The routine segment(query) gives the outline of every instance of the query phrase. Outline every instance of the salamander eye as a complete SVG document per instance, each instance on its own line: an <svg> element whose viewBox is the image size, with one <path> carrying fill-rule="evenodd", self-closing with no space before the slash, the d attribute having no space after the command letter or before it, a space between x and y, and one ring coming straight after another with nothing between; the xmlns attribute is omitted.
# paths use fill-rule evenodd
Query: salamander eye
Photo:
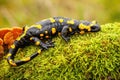
<svg viewBox="0 0 120 80"><path fill-rule="evenodd" d="M96 27L97 26L91 26L91 28L93 31Z"/></svg>
<svg viewBox="0 0 120 80"><path fill-rule="evenodd" d="M100 28L101 30L100 25L96 24L96 25L91 26L91 32L96 32L100 30Z"/></svg>

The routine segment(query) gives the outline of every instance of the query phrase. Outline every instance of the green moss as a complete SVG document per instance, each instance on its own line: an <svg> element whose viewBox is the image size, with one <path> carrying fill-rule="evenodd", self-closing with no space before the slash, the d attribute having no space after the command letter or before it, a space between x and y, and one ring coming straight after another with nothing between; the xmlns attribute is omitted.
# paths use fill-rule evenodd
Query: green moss
<svg viewBox="0 0 120 80"><path fill-rule="evenodd" d="M100 32L94 33L89 33L82 35L76 35L72 36L70 41L69 43L65 43L65 41L59 37L52 39L56 42L54 48L50 48L49 50L43 51L41 55L37 56L36 58L29 62L24 65L17 67L10 67L6 60L4 59L0 61L0 80L27 80L25 79L32 80L76 80L93 79L97 80L104 79L116 79L116 80L120 79L120 23L108 23L110 24L101 25L102 29ZM21 59L19 58L24 57L28 56L39 49L39 47L31 45L19 50L17 56L16 54L16 59Z"/></svg>

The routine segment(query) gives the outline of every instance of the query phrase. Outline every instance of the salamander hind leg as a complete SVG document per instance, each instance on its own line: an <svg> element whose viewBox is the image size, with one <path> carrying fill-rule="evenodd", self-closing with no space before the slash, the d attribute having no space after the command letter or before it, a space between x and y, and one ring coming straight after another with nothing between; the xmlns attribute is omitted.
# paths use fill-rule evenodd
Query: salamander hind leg
<svg viewBox="0 0 120 80"><path fill-rule="evenodd" d="M53 41L50 39L48 39L46 43L47 44L52 46L52 47L56 46L54 45L55 41Z"/></svg>
<svg viewBox="0 0 120 80"><path fill-rule="evenodd" d="M69 29L69 27L68 26L64 26L61 32L61 35L63 39L67 42L70 40L70 36L68 35Z"/></svg>

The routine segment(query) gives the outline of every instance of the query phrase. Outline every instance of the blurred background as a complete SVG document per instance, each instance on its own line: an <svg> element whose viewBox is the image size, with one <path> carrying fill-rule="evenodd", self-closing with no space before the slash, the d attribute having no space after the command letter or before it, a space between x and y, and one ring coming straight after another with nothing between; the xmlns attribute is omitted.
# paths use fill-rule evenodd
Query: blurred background
<svg viewBox="0 0 120 80"><path fill-rule="evenodd" d="M51 17L56 16L61 16L73 18L81 20L90 20L88 21L96 20L101 24L103 24L111 22L119 22L120 20L120 1L118 0L0 0L0 28L3 27L21 26L21 27L25 25L31 25L39 21L40 20Z"/></svg>

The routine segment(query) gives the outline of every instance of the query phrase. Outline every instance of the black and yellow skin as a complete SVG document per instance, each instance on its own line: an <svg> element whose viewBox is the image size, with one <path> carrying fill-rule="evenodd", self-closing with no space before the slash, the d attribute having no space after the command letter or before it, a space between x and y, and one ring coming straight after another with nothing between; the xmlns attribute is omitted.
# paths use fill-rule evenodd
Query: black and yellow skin
<svg viewBox="0 0 120 80"><path fill-rule="evenodd" d="M76 33L78 33L82 34L86 32L96 32L100 30L100 25L94 21L92 22L84 21L80 21L73 19L61 17L54 17L52 18L46 19L39 22L34 25L31 25L33 26L23 28L24 31L23 31L22 35L18 38L16 40L13 44L9 50L9 52L7 58L8 63L13 66L18 66L23 64L31 60L39 54L40 54L42 50L47 49L54 46L54 41L53 43L51 39L56 35L61 35L62 38L67 42L69 41L70 37L70 35L72 35ZM14 57L17 52L19 48L23 48L25 46L29 45L31 43L35 43L35 45L37 45L41 47L40 49L29 57L21 60L15 61L14 62Z"/></svg>

